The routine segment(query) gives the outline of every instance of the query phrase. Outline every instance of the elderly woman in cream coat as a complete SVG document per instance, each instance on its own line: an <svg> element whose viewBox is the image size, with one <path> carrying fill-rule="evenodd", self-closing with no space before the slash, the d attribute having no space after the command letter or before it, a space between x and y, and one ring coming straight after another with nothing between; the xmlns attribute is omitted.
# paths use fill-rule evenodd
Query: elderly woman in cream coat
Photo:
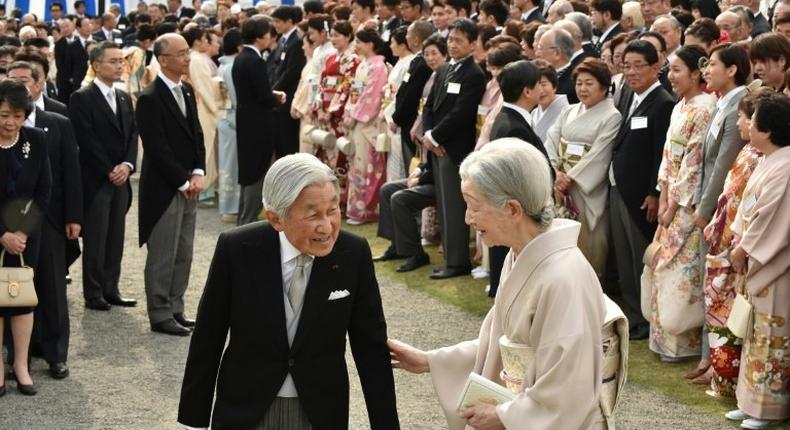
<svg viewBox="0 0 790 430"><path fill-rule="evenodd" d="M604 324L608 302L602 291L596 274L577 246L580 224L571 220L553 219L551 175L544 156L535 148L517 139L499 139L470 154L460 166L463 196L467 204L466 221L478 231L487 246L501 245L510 247L502 274L502 282L493 306L484 320L478 339L427 352L393 339L389 343L394 367L417 373L431 372L434 385L451 430L459 430L467 426L477 430L496 429L595 429L607 426L599 401L602 390L604 359L601 328ZM470 371L503 386L503 375L515 387L513 400L498 404L474 403L458 411L456 407ZM529 348L535 355L521 366L504 366L500 343ZM510 375L523 374L523 378L515 384Z"/></svg>

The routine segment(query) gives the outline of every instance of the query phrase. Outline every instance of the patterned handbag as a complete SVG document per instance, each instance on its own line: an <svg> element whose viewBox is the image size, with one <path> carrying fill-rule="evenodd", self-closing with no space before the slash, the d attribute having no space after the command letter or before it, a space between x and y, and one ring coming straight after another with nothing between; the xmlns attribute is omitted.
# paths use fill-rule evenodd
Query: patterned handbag
<svg viewBox="0 0 790 430"><path fill-rule="evenodd" d="M20 267L4 267L4 259L6 251L2 250L0 254L0 307L29 307L36 306L38 302L33 280L34 278L34 272L32 268L24 264L24 257L20 255Z"/></svg>

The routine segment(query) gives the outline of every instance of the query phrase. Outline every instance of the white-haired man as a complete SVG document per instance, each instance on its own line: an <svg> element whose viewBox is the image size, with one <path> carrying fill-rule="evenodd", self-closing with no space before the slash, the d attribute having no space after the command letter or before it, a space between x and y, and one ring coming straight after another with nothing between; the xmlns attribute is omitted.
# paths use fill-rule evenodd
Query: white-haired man
<svg viewBox="0 0 790 430"><path fill-rule="evenodd" d="M195 428L207 428L210 420L215 428L238 428L275 429L348 428L348 381L345 357L346 334L349 339L367 405L371 429L399 429L385 321L370 250L364 239L340 231L339 189L334 172L313 156L301 153L286 156L273 163L264 179L263 192L267 222L256 222L220 235L200 305L186 366L178 417L180 424Z"/></svg>

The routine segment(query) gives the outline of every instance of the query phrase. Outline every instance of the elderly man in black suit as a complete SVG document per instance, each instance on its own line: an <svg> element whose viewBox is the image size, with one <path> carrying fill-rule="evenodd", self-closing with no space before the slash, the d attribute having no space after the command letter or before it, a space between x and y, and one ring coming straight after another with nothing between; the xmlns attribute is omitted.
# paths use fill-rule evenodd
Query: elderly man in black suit
<svg viewBox="0 0 790 430"><path fill-rule="evenodd" d="M57 68L56 83L58 94L58 98L62 103L67 103L71 92L70 77L66 71L68 66L68 52L69 44L74 40L75 23L70 16L61 19L58 26L60 30L61 36L54 44L54 55L55 63Z"/></svg>
<svg viewBox="0 0 790 430"><path fill-rule="evenodd" d="M35 93L39 95L33 98L34 104L40 109L49 112L53 112L68 117L69 115L67 106L59 101L48 96L43 89L47 84L46 76L49 74L49 62L46 56L37 49L32 47L25 47L20 49L14 57L15 61L22 61L30 63L31 66L36 69L39 75L43 77L42 87L42 91Z"/></svg>
<svg viewBox="0 0 790 430"><path fill-rule="evenodd" d="M268 59L272 66L272 73L269 77L272 89L286 93L286 99L285 103L276 107L274 111L274 116L277 126L272 130L276 132L275 145L275 155L279 158L299 151L299 120L292 118L290 114L291 103L301 77L301 72L305 65L306 59L302 47L302 33L296 26L302 19L301 9L297 6L284 5L277 8L272 14L272 24L280 37L277 46Z"/></svg>
<svg viewBox="0 0 790 430"><path fill-rule="evenodd" d="M661 66L658 53L652 44L644 40L637 40L629 43L624 52L623 62L624 78L633 92L632 102L621 113L625 119L615 140L609 172L610 188L610 222L621 289L626 306L632 339L645 339L649 331L649 324L642 316L640 302L640 278L643 266L642 257L657 228L658 193L656 186L667 131L675 100L662 86L657 77Z"/></svg>
<svg viewBox="0 0 790 430"><path fill-rule="evenodd" d="M622 3L618 0L592 0L590 4L591 13L590 15L593 26L600 34L595 44L596 49L599 53L602 51L604 43L611 40L623 31L620 21L622 17Z"/></svg>
<svg viewBox="0 0 790 430"><path fill-rule="evenodd" d="M66 378L69 372L67 364L70 326L64 274L68 266L67 240L75 240L79 235L83 217L81 176L76 141L69 119L56 113L47 112L36 106L25 120L25 126L38 128L44 132L52 175L52 186L50 200L41 229L39 257L35 278L35 285L39 303L35 310L33 346L49 364L51 376L56 379ZM8 67L8 77L18 81L27 87L33 100L37 99L42 92L45 78L35 66L27 62L17 61Z"/></svg>
<svg viewBox="0 0 790 430"><path fill-rule="evenodd" d="M120 79L123 69L123 53L119 46L109 41L99 43L92 51L90 61L97 77L92 83L74 92L69 105L71 117L78 140L84 187L86 222L82 233L84 249L83 262L83 294L86 308L105 311L113 305L131 307L136 305L136 300L123 298L119 291L119 286L123 253L126 214L131 204L132 192L128 177L134 172L137 155L138 137L130 96L123 91L113 88L113 83Z"/></svg>
<svg viewBox="0 0 790 430"><path fill-rule="evenodd" d="M429 276L435 280L468 274L471 268L469 257L469 227L464 221L466 206L461 194L459 170L460 163L474 149L477 108L485 90L485 75L476 63L472 54L478 37L477 26L469 19L459 19L449 26L448 50L452 60L438 69L432 90L427 99L423 113L423 129L427 131L422 139L423 145L434 153L434 175L443 249L446 266L435 271Z"/></svg>
<svg viewBox="0 0 790 430"><path fill-rule="evenodd" d="M79 89L86 74L88 69L88 61L89 59L86 46L91 36L91 29L92 27L90 18L82 18L76 19L76 35L73 40L69 44L65 60L67 61L64 70L57 73L64 73L68 80L68 95L63 97L70 97L71 93Z"/></svg>
<svg viewBox="0 0 790 430"><path fill-rule="evenodd" d="M105 41L110 41L122 45L123 41L121 31L116 29L116 17L111 13L106 13L101 16L101 25L100 29L92 34L92 39L98 42Z"/></svg>
<svg viewBox="0 0 790 430"><path fill-rule="evenodd" d="M267 73L267 62L261 58L261 54L271 43L270 24L268 19L262 16L254 16L247 20L241 28L245 46L235 59L232 69L232 76L237 96L236 125L239 167L238 174L241 187L240 205L238 215L238 224L242 225L256 221L263 207L262 200L262 183L274 151L274 144L271 134L263 131L270 131L275 129L273 108L285 102L285 93L272 90Z"/></svg>
<svg viewBox="0 0 790 430"><path fill-rule="evenodd" d="M572 79L572 68L571 59L574 55L574 40L568 32L561 28L553 28L544 33L536 43L535 48L536 56L550 63L556 69L558 78L557 93L566 95L570 104L578 103L578 99L576 96L574 83Z"/></svg>
<svg viewBox="0 0 790 430"><path fill-rule="evenodd" d="M181 35L170 33L158 37L154 45L154 52L161 69L156 79L142 91L137 102L136 117L144 152L140 184L139 217L139 244L147 244L148 252L145 267L145 285L149 319L153 331L172 335L187 336L195 322L184 315L184 294L188 285L192 259L198 194L204 189L205 161L205 150L202 131L199 124L195 97L191 85L181 81L181 76L188 75L190 59L188 43Z"/></svg>
<svg viewBox="0 0 790 430"><path fill-rule="evenodd" d="M399 428L390 358L386 343L387 329L370 250L365 240L340 230L339 192L337 179L331 169L310 154L293 154L274 162L264 181L267 223L255 223L220 234L199 308L195 330L189 349L180 399L178 423L196 428L239 428L271 430L347 429L349 412L347 371L345 359L346 341L348 336L367 406L371 429L390 430Z"/></svg>

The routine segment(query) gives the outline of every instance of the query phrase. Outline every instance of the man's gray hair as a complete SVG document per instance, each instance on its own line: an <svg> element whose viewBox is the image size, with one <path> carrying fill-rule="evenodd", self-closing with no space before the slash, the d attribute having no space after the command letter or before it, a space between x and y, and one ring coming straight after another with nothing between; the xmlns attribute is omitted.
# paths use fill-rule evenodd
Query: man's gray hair
<svg viewBox="0 0 790 430"><path fill-rule="evenodd" d="M550 34L554 37L553 44L556 46L566 59L570 60L573 55L575 51L575 43L571 35L567 31L562 28L554 28L550 31L545 34Z"/></svg>
<svg viewBox="0 0 790 430"><path fill-rule="evenodd" d="M517 200L527 216L535 222L541 230L548 228L553 219L552 183L549 163L543 153L533 146L517 138L502 138L489 143L477 151L470 153L460 166L460 175L462 179L471 182L480 194L494 207L501 208L505 206L508 200Z"/></svg>
<svg viewBox="0 0 790 430"><path fill-rule="evenodd" d="M328 182L332 182L338 191L339 197L338 181L332 169L311 154L297 153L280 158L272 164L265 177L263 185L263 203L266 210L270 210L277 214L281 219L285 219L290 208L304 189L312 185L322 185Z"/></svg>
<svg viewBox="0 0 790 430"><path fill-rule="evenodd" d="M664 14L666 15L661 15L656 18L654 22L654 25L657 21L662 20L668 20L674 30L680 30L681 32L685 29L683 24L674 16L670 14Z"/></svg>
<svg viewBox="0 0 790 430"><path fill-rule="evenodd" d="M561 20L565 18L567 14L573 12L573 7L570 1L564 0L559 0L550 6L549 11L557 14Z"/></svg>
<svg viewBox="0 0 790 430"><path fill-rule="evenodd" d="M583 41L591 41L593 34L593 28L592 23L589 17L583 13L579 12L571 12L566 15L565 19L569 20L575 23L581 31Z"/></svg>

